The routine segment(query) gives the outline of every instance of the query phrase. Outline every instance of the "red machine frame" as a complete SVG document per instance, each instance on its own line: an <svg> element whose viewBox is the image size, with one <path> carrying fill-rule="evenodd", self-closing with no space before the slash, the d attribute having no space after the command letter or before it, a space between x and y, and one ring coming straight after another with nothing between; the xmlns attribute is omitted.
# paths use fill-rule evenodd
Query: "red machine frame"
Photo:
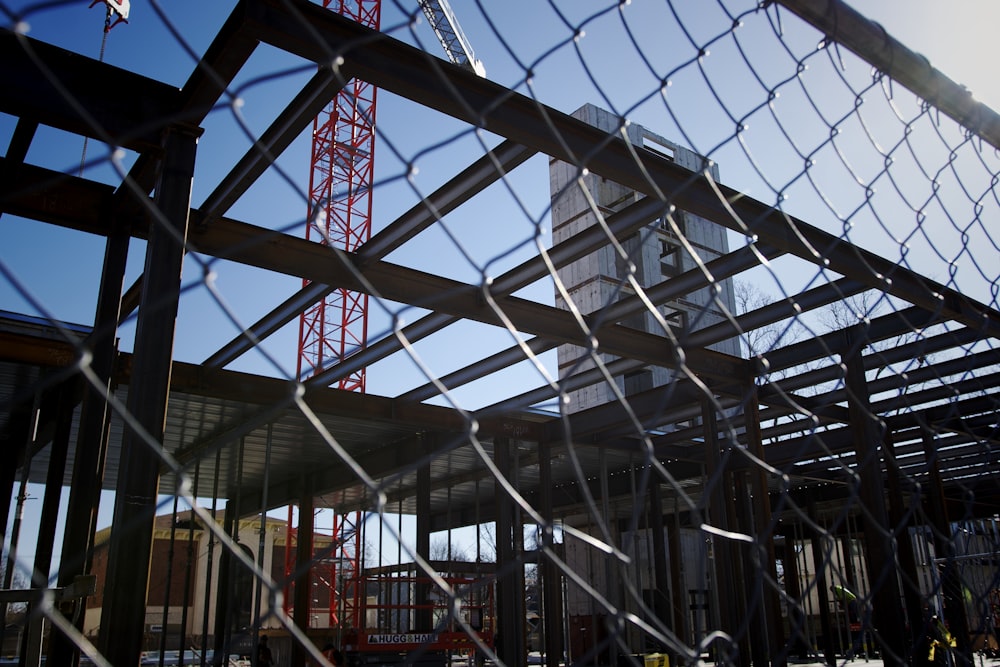
<svg viewBox="0 0 1000 667"><path fill-rule="evenodd" d="M401 656L413 651L450 654L475 652L479 648L472 634L466 632L456 618L450 618L450 599L435 580L418 572L412 563L365 569L355 589L367 593L360 600L358 623L343 629L343 648L348 655L371 656L376 653L385 656ZM454 591L461 602L459 612L481 642L492 649L495 635L494 576L490 565L464 562L434 562L439 577ZM433 629L418 631L412 628L420 615L426 615L424 626ZM370 662L361 657L359 664Z"/></svg>

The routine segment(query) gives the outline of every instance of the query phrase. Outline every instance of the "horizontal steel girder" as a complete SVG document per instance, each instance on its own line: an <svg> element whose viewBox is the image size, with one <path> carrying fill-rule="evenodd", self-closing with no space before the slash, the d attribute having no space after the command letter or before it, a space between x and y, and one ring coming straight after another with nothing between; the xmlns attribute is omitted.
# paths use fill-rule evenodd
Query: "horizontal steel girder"
<svg viewBox="0 0 1000 667"><path fill-rule="evenodd" d="M247 21L260 40L319 63L333 62L333 56L344 58L343 71L418 103L543 152L553 158L584 166L593 172L645 194L667 198L676 206L781 250L919 306L946 319L954 319L989 336L1000 336L1000 313L960 293L732 189L708 180L648 151L640 151L625 142L550 107L444 62L428 68L428 54L382 34L372 32L304 0L245 0Z"/></svg>

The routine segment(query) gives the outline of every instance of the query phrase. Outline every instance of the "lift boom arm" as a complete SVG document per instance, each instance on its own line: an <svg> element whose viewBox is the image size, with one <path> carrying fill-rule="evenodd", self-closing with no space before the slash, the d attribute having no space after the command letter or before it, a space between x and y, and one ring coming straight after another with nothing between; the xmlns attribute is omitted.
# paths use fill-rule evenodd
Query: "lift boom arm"
<svg viewBox="0 0 1000 667"><path fill-rule="evenodd" d="M417 0L418 4L424 13L443 47L448 57L452 62L472 71L481 76L485 76L485 68L481 61L477 60L470 44L462 30L447 0Z"/></svg>

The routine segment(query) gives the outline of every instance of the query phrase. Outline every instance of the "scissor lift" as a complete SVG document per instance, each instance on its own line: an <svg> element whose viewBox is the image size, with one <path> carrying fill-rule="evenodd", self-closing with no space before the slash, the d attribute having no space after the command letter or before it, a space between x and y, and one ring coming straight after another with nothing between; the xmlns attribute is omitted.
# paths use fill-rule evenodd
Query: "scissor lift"
<svg viewBox="0 0 1000 667"><path fill-rule="evenodd" d="M356 589L364 593L360 600L357 627L344 628L343 646L348 665L352 667L372 667L376 665L396 665L404 662L428 665L447 665L454 662L472 664L482 660L481 645L492 648L495 631L493 565L450 561L435 561L433 578L412 563L364 569Z"/></svg>

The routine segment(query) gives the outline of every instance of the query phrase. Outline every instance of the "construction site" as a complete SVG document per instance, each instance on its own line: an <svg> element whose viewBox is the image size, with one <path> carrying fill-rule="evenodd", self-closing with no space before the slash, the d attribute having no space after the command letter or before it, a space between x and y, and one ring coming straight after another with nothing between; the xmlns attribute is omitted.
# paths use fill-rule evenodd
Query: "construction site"
<svg viewBox="0 0 1000 667"><path fill-rule="evenodd" d="M3 524L0 665L212 665L382 667L776 665L879 661L886 665L982 665L1000 660L1000 302L1000 116L911 45L843 0L461 3L425 0L238 0L170 5L99 0L92 3L0 3L0 520Z"/></svg>

